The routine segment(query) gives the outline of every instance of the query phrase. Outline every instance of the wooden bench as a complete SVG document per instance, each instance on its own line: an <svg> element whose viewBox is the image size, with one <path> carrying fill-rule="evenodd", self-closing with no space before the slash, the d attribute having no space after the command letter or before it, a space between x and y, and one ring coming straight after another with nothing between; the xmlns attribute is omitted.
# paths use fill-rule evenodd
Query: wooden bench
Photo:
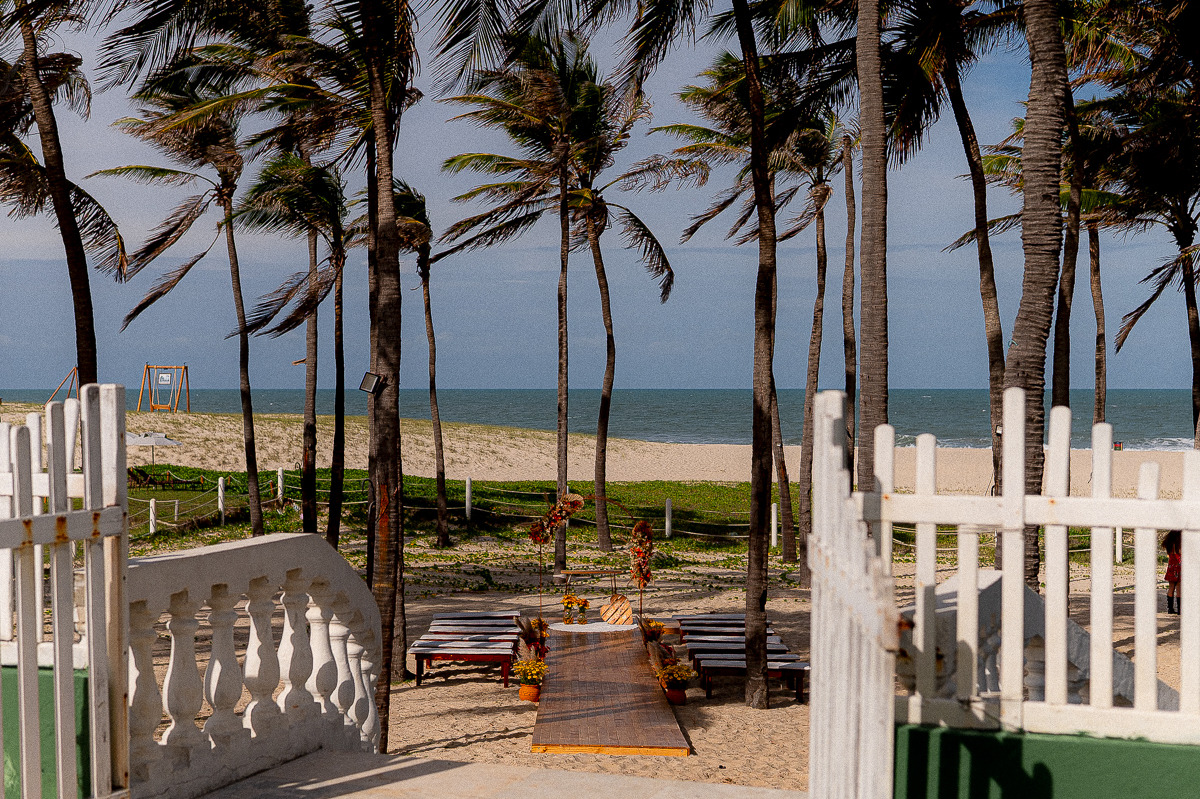
<svg viewBox="0 0 1200 799"><path fill-rule="evenodd" d="M694 662L700 658L718 656L744 657L746 652L744 643L730 643L728 644L718 644L698 645L694 647L689 644L688 649L689 658ZM782 643L769 643L767 645L768 657L777 654L788 654L788 648Z"/></svg>
<svg viewBox="0 0 1200 799"><path fill-rule="evenodd" d="M626 572L619 569L564 569L553 574L553 580L555 584L561 584L569 587L573 582L572 578L579 577L608 576L610 580L611 594L617 594L616 577Z"/></svg>
<svg viewBox="0 0 1200 799"><path fill-rule="evenodd" d="M432 616L434 622L452 620L458 621L485 620L510 621L521 616L520 610L502 610L495 611L453 612L437 613Z"/></svg>
<svg viewBox="0 0 1200 799"><path fill-rule="evenodd" d="M810 672L810 666L808 662L800 660L798 655L776 655L768 657L766 677L769 679L784 679L790 687L794 688L797 702L804 702L805 684ZM719 658L702 658L697 661L697 668L707 699L712 697L712 677L717 676L745 676L747 668L745 658Z"/></svg>
<svg viewBox="0 0 1200 799"><path fill-rule="evenodd" d="M426 641L419 640L409 648L409 654L414 656L416 664L416 686L421 684L426 666L434 661L447 661L477 663L495 663L501 665L501 678L505 688L509 687L509 676L511 665L516 655L516 643L504 641L486 641L440 640Z"/></svg>

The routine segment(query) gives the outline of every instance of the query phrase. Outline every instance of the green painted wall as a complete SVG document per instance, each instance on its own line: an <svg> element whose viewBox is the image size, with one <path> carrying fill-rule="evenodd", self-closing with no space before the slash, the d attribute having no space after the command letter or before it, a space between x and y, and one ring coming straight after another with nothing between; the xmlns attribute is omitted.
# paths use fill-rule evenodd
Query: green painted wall
<svg viewBox="0 0 1200 799"><path fill-rule="evenodd" d="M1005 733L903 725L896 732L895 799L1096 799L1146 797L1161 799L1200 795L1200 746L1184 746L1080 736Z"/></svg>
<svg viewBox="0 0 1200 799"><path fill-rule="evenodd" d="M20 797L19 746L18 675L16 666L2 666L0 670L0 684L2 691L4 770L3 790L5 799ZM55 737L53 668L40 668L39 673L39 712L41 735L42 797L53 797L57 795L57 780L55 764ZM90 796L88 766L90 757L87 682L87 671L78 669L74 674L76 749L78 776L78 797Z"/></svg>

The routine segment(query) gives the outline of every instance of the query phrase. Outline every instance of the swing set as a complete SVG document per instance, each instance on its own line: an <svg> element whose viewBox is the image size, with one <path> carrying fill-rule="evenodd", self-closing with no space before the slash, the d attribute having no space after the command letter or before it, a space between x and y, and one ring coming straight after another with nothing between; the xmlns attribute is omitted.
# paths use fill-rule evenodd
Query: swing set
<svg viewBox="0 0 1200 799"><path fill-rule="evenodd" d="M178 412L181 398L184 402L185 412L190 413L190 386L188 376L188 367L184 365L174 365L166 366L145 364L137 407L139 413L143 408L143 396L147 399L148 411L163 411Z"/></svg>

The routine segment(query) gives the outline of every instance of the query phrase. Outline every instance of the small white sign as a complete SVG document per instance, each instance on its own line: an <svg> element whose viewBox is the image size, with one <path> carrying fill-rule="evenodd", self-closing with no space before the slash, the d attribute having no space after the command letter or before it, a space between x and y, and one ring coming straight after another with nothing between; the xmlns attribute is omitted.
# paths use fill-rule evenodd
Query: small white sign
<svg viewBox="0 0 1200 799"><path fill-rule="evenodd" d="M172 377L171 373L159 373L157 376L157 383L160 385L171 385L172 381Z"/></svg>

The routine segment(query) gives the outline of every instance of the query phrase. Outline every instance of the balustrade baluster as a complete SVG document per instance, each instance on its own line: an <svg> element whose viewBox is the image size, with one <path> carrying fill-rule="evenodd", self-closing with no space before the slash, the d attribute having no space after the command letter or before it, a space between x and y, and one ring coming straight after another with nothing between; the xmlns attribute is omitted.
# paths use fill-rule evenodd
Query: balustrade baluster
<svg viewBox="0 0 1200 799"><path fill-rule="evenodd" d="M350 611L350 604L344 592L339 592L332 603L333 616L330 622L330 641L337 669L337 686L333 696L333 700L342 718L344 727L351 728L355 726L350 717L350 712L355 696L355 690L349 658L348 643L350 632L347 622Z"/></svg>
<svg viewBox="0 0 1200 799"><path fill-rule="evenodd" d="M333 612L331 605L333 595L328 579L317 577L309 588L310 602L306 615L310 628L310 637L313 655L313 667L306 686L321 707L321 712L327 716L337 713L337 709L332 700L333 694L337 686L337 666L335 662L330 640L330 622Z"/></svg>
<svg viewBox="0 0 1200 799"><path fill-rule="evenodd" d="M366 688L366 680L363 671L362 659L365 649L361 637L365 631L365 625L361 612L354 610L348 625L350 633L347 648L354 694L353 700L348 715L358 728L360 740L367 741L366 721L368 717L367 705L372 703Z"/></svg>
<svg viewBox="0 0 1200 799"><path fill-rule="evenodd" d="M166 744L189 749L206 743L195 723L196 716L202 705L203 686L196 660L195 635L199 625L196 616L200 603L190 598L189 591L185 589L171 596L167 626L171 639L171 655L164 681L167 713L171 720L163 739Z"/></svg>
<svg viewBox="0 0 1200 799"><path fill-rule="evenodd" d="M272 694L279 683L280 671L276 648L271 629L271 616L274 609L274 588L266 577L258 577L249 583L247 611L250 618L250 635L245 662L245 684L252 698L244 713L244 722L256 737L263 735L281 718L279 707L272 701Z"/></svg>
<svg viewBox="0 0 1200 799"><path fill-rule="evenodd" d="M367 717L363 727L364 739L370 746L371 751L375 751L378 745L379 731L379 718L374 699L376 685L378 681L379 657L378 658L379 646L375 632L368 627L363 635L364 652L362 658L362 671L368 698Z"/></svg>
<svg viewBox="0 0 1200 799"><path fill-rule="evenodd" d="M314 698L305 685L313 669L313 654L304 615L310 598L306 591L312 580L303 576L303 569L295 569L288 572L281 601L284 607L284 625L279 651L282 679L284 688L278 699L278 705L288 718L295 721L300 721L317 712Z"/></svg>
<svg viewBox="0 0 1200 799"><path fill-rule="evenodd" d="M161 751L154 739L154 732L163 715L163 703L153 667L152 650L157 634L154 625L158 615L150 612L144 600L130 604L130 631L129 635L131 654L129 661L129 683L132 690L129 705L129 718L131 762L137 770L138 778L144 780L148 778L144 771L152 763L161 758Z"/></svg>
<svg viewBox="0 0 1200 799"><path fill-rule="evenodd" d="M212 634L211 656L204 678L204 694L213 712L202 728L216 747L228 747L248 735L234 709L241 696L242 676L234 648L234 626L237 616L235 608L240 595L231 593L227 584L213 585L208 603L211 610L209 618Z"/></svg>

